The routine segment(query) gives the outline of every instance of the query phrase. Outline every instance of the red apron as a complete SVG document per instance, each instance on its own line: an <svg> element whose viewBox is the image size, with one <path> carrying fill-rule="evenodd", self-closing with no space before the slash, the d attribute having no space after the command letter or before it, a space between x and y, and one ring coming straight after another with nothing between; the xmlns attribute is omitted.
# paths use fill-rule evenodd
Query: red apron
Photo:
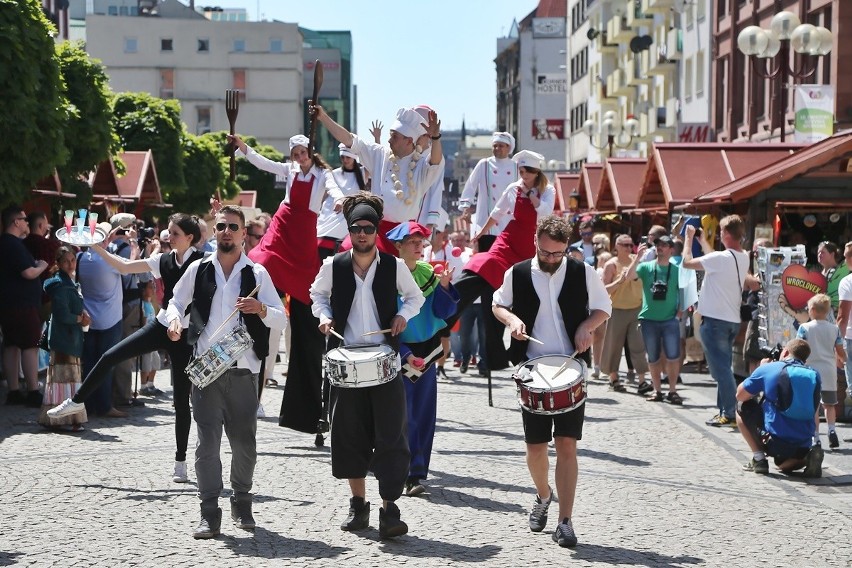
<svg viewBox="0 0 852 568"><path fill-rule="evenodd" d="M289 203L281 205L273 217L267 231L259 244L248 253L249 259L264 266L269 273L275 287L303 303L310 305L309 288L315 279L320 267L317 245L317 214L310 210L309 205L315 176L311 175L309 179L302 181L295 179L290 188Z"/></svg>
<svg viewBox="0 0 852 568"><path fill-rule="evenodd" d="M474 254L463 269L470 270L483 278L495 289L499 288L503 283L505 272L516 263L532 258L535 254L535 234L537 222L537 213L529 198L523 195L518 187L513 216L514 217L497 237L490 249L486 252Z"/></svg>
<svg viewBox="0 0 852 568"><path fill-rule="evenodd" d="M400 223L383 220L381 219L378 230L378 237L376 241L376 245L379 251L396 256L398 256L398 250L393 242L389 240L386 236L387 233L400 224ZM342 243L338 251L339 252L350 250L352 247L350 236L347 234Z"/></svg>

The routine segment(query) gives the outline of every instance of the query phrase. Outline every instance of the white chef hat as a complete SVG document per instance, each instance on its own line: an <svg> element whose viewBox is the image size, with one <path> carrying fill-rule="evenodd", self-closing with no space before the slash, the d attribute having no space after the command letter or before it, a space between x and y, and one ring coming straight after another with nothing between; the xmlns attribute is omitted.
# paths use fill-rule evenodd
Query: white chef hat
<svg viewBox="0 0 852 568"><path fill-rule="evenodd" d="M543 170L545 165L545 159L543 155L529 150L522 150L514 155L512 159L517 163L518 167L535 168L533 169Z"/></svg>
<svg viewBox="0 0 852 568"><path fill-rule="evenodd" d="M426 130L423 124L423 118L415 109L409 109L401 108L397 111L396 118L390 127L390 130L399 132L403 136L411 138L415 141L421 136L425 134Z"/></svg>
<svg viewBox="0 0 852 568"><path fill-rule="evenodd" d="M339 149L339 154L341 157L346 156L350 157L356 160L358 159L358 156L348 147L344 144L340 143L338 147Z"/></svg>
<svg viewBox="0 0 852 568"><path fill-rule="evenodd" d="M509 153L513 152L515 148L515 139L510 133L506 132L494 132L492 135L492 144L496 142L507 144L509 147Z"/></svg>
<svg viewBox="0 0 852 568"><path fill-rule="evenodd" d="M289 139L289 150L292 152L293 149L298 146L302 146L307 149L310 142L307 136L301 134L293 136Z"/></svg>

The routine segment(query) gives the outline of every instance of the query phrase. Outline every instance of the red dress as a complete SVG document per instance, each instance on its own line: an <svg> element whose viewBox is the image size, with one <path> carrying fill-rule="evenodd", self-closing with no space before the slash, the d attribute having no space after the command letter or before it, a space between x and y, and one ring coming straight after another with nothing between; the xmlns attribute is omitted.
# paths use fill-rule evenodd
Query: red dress
<svg viewBox="0 0 852 568"><path fill-rule="evenodd" d="M315 178L313 174L306 180L295 179L290 187L289 202L282 204L273 217L267 231L259 244L248 253L249 259L264 266L269 273L275 287L303 303L310 305L309 289L320 268L317 244L317 214L310 209L309 205Z"/></svg>
<svg viewBox="0 0 852 568"><path fill-rule="evenodd" d="M477 274L486 280L492 288L497 289L502 285L506 271L516 263L532 258L535 254L535 235L537 220L537 212L529 198L523 195L522 188L518 187L516 191L516 197L513 218L506 227L497 237L490 249L486 252L474 254L463 268Z"/></svg>

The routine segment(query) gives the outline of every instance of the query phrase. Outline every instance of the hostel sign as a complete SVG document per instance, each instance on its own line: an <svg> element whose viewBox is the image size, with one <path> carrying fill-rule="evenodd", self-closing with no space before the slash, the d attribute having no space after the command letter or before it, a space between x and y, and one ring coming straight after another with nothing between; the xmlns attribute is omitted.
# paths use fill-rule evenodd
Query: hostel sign
<svg viewBox="0 0 852 568"><path fill-rule="evenodd" d="M536 79L536 95L567 95L567 74L556 74L538 73Z"/></svg>

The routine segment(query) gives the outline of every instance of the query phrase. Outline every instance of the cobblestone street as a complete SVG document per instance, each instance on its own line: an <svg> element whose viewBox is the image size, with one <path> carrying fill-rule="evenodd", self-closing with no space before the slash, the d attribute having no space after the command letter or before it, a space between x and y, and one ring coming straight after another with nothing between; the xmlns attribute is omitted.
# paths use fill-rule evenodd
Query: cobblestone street
<svg viewBox="0 0 852 568"><path fill-rule="evenodd" d="M574 550L558 548L550 539L558 511L554 504L546 531L535 535L527 529L527 513L535 495L526 469L521 422L508 372L495 376L494 407L488 407L486 380L448 367L451 380L439 383L438 429L426 495L400 498L399 505L410 534L388 543L378 540L378 491L374 480L368 480L368 500L373 502L371 530L345 534L338 527L348 508L348 485L331 477L328 447L315 448L313 437L276 426L283 386L265 390L262 401L270 417L259 420L254 533L237 529L225 518L220 538L199 542L189 536L199 517L194 485L172 483L173 417L169 395L146 400L146 407L132 410L130 419L93 419L80 434L50 434L35 424L36 410L3 406L0 422L0 515L4 518L0 565L45 566L396 566L508 566L547 565L598 566L848 566L852 555L852 442L851 425L840 424L841 450L826 453L822 479L789 478L773 471L768 477L742 472L740 466L751 456L736 429L711 429L702 423L713 414L715 387L707 375L684 374L684 407L648 403L633 394L611 393L602 382L591 382L584 435L579 452L580 476L574 518L580 544ZM156 383L170 394L167 371L159 372ZM225 444L225 487L228 492L228 450Z"/></svg>

